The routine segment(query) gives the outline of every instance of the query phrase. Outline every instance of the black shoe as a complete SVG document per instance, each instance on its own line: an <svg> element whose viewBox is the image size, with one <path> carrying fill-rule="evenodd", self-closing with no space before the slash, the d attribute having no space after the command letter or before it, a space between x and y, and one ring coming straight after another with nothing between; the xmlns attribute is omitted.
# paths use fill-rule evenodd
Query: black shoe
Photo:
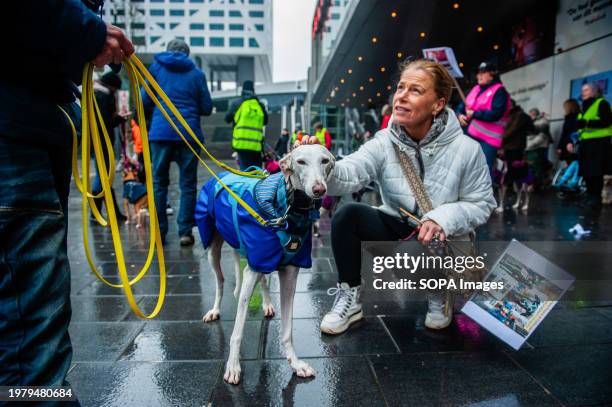
<svg viewBox="0 0 612 407"><path fill-rule="evenodd" d="M180 245L183 246L192 246L194 243L194 239L193 235L185 235L180 237Z"/></svg>

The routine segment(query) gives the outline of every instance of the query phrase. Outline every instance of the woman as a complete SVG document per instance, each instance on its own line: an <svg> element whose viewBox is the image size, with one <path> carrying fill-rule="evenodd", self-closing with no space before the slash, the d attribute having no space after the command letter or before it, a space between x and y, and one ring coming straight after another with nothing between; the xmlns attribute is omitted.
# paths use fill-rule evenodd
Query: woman
<svg viewBox="0 0 612 407"><path fill-rule="evenodd" d="M502 145L502 135L509 116L511 106L510 97L499 78L496 65L483 61L479 66L477 77L477 83L467 96L464 106L460 106L458 110L458 117L462 127L467 127L467 134L479 142L485 155L488 167L491 172L498 150Z"/></svg>
<svg viewBox="0 0 612 407"><path fill-rule="evenodd" d="M578 126L580 130L579 145L579 170L585 181L587 189L586 206L591 209L599 209L601 205L601 195L603 188L603 181L604 175L612 174L612 146L611 142L612 132L612 112L609 104L602 96L599 88L595 83L584 84L581 90L582 96L582 111L578 117ZM567 144L568 151L573 152L573 145Z"/></svg>
<svg viewBox="0 0 612 407"><path fill-rule="evenodd" d="M549 166L548 153L549 146L552 139L550 133L549 121L546 117L545 113L541 112L536 108L529 109L529 115L533 123L535 129L534 133L528 135L526 149L528 162L534 176L534 186L536 189L541 188L546 183Z"/></svg>
<svg viewBox="0 0 612 407"><path fill-rule="evenodd" d="M337 162L328 181L328 194L339 195L355 192L372 182L379 183L383 205L378 208L359 203L345 204L332 218L332 247L339 275L336 297L332 310L322 319L321 330L326 333L337 334L345 331L351 323L362 318L360 296L361 241L388 241L406 238L414 229L402 220L398 212L400 206L416 214L424 221L418 232L418 240L428 245L436 235L441 242L448 236L464 235L486 222L495 206L487 164L478 143L465 136L456 117L446 105L451 95L453 82L444 67L432 61L417 60L406 64L401 69L401 74L393 100L393 117L388 128L377 132L376 136L354 153ZM398 146L412 161L419 172L435 209L427 213L421 213L401 168L393 145ZM450 325L453 307L449 313L442 299L431 299L425 323L429 328L440 329Z"/></svg>

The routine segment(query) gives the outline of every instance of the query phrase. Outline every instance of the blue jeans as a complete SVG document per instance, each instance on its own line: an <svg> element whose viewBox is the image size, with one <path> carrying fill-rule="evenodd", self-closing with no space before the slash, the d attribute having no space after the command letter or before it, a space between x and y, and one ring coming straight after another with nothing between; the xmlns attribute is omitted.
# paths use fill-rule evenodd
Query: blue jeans
<svg viewBox="0 0 612 407"><path fill-rule="evenodd" d="M154 141L150 143L153 169L153 176L155 204L159 221L161 235L164 240L168 230L168 223L166 211L168 188L170 182L169 175L170 162L175 161L179 167L180 206L177 220L179 236L192 235L192 229L195 225L195 210L197 191L197 159L190 149L182 142L164 141ZM199 147L195 150L199 152Z"/></svg>
<svg viewBox="0 0 612 407"><path fill-rule="evenodd" d="M486 142L482 140L478 139L474 139L479 143L484 154L491 178L493 181L493 167L497 156L497 152L498 148L492 146Z"/></svg>
<svg viewBox="0 0 612 407"><path fill-rule="evenodd" d="M0 237L0 333L0 385L35 385L56 386L67 385L65 379L72 360L72 347L68 331L71 316L70 295L70 269L67 256L67 207L70 178L70 149L51 149L18 143L0 136Z"/></svg>

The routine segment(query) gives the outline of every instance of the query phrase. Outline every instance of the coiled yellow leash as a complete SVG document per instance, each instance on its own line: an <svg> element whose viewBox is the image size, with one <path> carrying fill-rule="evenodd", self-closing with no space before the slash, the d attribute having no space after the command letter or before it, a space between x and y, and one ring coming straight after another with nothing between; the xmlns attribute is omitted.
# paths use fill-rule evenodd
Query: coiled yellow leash
<svg viewBox="0 0 612 407"><path fill-rule="evenodd" d="M70 124L73 136L72 170L76 185L83 196L82 207L82 218L83 239L86 257L93 272L100 281L109 286L123 289L131 309L140 318L151 319L158 315L164 302L166 285L166 273L161 236L155 207L149 142L144 110L140 93L141 85L177 133L207 170L228 192L243 207L262 225L270 224L227 186L221 180L202 158L174 122L159 98L191 137L192 141L205 152L211 161L224 170L237 174L251 177L264 178L267 174L258 170L246 172L239 171L217 160L200 141L179 112L142 63L134 54L124 60L124 66L130 80L130 87L136 107L136 117L141 129L144 164L149 212L150 240L149 250L145 263L137 275L131 281L128 276L111 189L114 179L115 158L111 141L104 123L95 98L93 87L93 65L87 64L83 71L81 108L82 112L81 177L78 170L78 151L76 130L68 114L62 109ZM114 284L105 279L96 267L91 255L88 232L88 217L90 208L95 219L101 226L110 226L121 284ZM148 315L144 314L138 306L131 287L143 278L150 267L156 250L160 276L159 295L154 310ZM92 193L89 178L91 147L93 147L103 190L97 194ZM98 198L104 198L109 220L104 219L94 202ZM105 143L109 162L107 167L104 157L102 143Z"/></svg>

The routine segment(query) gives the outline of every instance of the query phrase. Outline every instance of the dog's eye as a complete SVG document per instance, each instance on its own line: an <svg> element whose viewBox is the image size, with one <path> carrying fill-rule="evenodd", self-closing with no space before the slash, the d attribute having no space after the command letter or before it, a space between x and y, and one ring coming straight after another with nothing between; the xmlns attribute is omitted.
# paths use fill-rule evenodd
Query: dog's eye
<svg viewBox="0 0 612 407"><path fill-rule="evenodd" d="M306 165L306 162L303 160L299 159L298 161L297 159L297 163L301 165Z"/></svg>
<svg viewBox="0 0 612 407"><path fill-rule="evenodd" d="M322 162L322 164L327 164L331 161L328 159L324 159L320 162Z"/></svg>

